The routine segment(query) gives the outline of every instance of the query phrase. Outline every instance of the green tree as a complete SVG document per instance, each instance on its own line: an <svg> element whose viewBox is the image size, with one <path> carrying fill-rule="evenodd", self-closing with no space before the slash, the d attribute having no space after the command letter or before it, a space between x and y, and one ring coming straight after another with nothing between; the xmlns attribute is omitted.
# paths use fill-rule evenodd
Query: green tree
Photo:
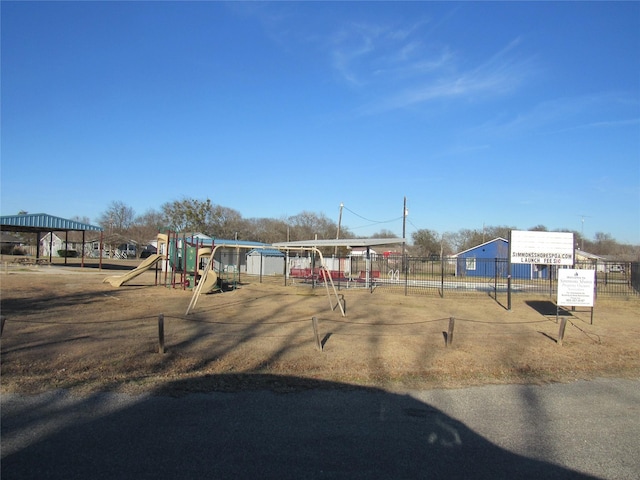
<svg viewBox="0 0 640 480"><path fill-rule="evenodd" d="M188 199L184 199L166 203L161 206L162 214L167 224L166 226L172 230L178 232L183 232L187 231L198 232L209 234L208 224L210 223L212 205L209 199L203 201L195 199Z"/></svg>

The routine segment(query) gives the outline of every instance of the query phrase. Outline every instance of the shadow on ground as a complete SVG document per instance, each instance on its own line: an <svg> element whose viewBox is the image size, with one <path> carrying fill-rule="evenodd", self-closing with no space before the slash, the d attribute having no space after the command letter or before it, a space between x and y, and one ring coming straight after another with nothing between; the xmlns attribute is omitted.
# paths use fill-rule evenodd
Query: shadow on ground
<svg viewBox="0 0 640 480"><path fill-rule="evenodd" d="M393 394L382 390L321 381L264 375L245 375L245 390L230 393L220 392L220 385L238 378L214 375L192 381L171 382L149 395L137 397L103 393L88 397L74 397L61 391L2 403L2 480L43 478L54 479L170 479L197 478L216 479L291 478L375 479L464 478L591 478L562 467L517 455L498 447L463 424L431 406L406 395Z"/></svg>
<svg viewBox="0 0 640 480"><path fill-rule="evenodd" d="M555 302L544 300L528 300L524 302L530 307L539 313L544 316L556 316L557 313L559 317L560 316L573 316L571 312L565 308L561 306L557 306Z"/></svg>

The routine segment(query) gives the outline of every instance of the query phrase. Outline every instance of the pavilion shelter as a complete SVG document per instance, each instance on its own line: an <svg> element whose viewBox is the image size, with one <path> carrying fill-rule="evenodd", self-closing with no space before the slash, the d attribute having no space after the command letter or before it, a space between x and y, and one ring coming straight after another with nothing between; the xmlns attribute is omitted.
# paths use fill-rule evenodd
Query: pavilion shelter
<svg viewBox="0 0 640 480"><path fill-rule="evenodd" d="M36 233L38 248L43 234L51 233L50 238L53 238L53 232L65 232L65 242L68 242L68 233L71 231L78 231L82 232L82 245L81 266L84 266L84 252L85 236L87 231L100 232L100 244L102 244L103 238L103 228L73 220L66 219L42 213L37 214L23 214L4 216L0 216L0 231L5 232L15 232ZM36 249L36 258L40 258L40 248ZM51 259L51 247L49 250L49 262ZM100 267L102 267L102 258L100 255ZM67 262L67 257L65 256L65 265Z"/></svg>

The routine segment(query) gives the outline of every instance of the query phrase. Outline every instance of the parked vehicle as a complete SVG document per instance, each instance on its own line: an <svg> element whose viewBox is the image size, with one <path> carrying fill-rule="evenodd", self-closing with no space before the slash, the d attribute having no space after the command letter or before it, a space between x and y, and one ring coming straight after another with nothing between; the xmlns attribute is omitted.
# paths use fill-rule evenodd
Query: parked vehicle
<svg viewBox="0 0 640 480"><path fill-rule="evenodd" d="M613 265L609 265L608 272L611 273L624 273L625 271L623 266L619 264L611 264Z"/></svg>

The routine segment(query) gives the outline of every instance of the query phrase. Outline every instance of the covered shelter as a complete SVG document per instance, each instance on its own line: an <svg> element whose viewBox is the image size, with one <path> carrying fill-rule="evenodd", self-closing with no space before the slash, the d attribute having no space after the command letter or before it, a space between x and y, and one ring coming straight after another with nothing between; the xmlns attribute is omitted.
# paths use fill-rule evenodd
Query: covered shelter
<svg viewBox="0 0 640 480"><path fill-rule="evenodd" d="M286 250L290 248L307 248L312 247L316 248L331 247L346 247L350 249L356 248L363 249L365 260L364 282L366 287L370 287L372 278L371 269L371 248L376 246L391 245L405 245L406 239L402 238L346 238L344 239L310 240L273 243L272 246L277 249Z"/></svg>
<svg viewBox="0 0 640 480"><path fill-rule="evenodd" d="M71 231L77 231L82 232L82 246L81 265L84 266L84 252L85 236L87 231L100 232L100 244L102 244L103 227L88 224L43 213L37 214L23 214L4 216L0 216L0 231L5 232L13 232L34 233L38 236L36 244L39 246L43 234L58 232L65 232L65 242L68 242L68 233ZM40 258L40 251L38 247L36 251L36 259ZM49 261L51 261L51 248L49 251ZM65 255L65 265L68 259ZM102 260L100 256L100 267ZM53 238L52 234L49 238Z"/></svg>

